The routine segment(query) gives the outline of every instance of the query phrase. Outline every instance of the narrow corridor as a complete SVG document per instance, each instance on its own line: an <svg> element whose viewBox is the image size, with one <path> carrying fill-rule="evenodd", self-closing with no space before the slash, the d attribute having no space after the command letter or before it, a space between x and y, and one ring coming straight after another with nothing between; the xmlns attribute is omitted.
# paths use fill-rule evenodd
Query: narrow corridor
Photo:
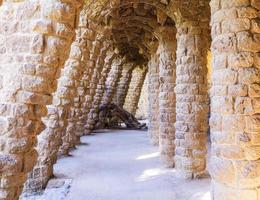
<svg viewBox="0 0 260 200"><path fill-rule="evenodd" d="M158 149L150 144L148 133L143 131L109 130L90 136L85 136L81 138L83 144L77 147L77 149L71 152L71 156L60 159L55 166L55 174L58 179L66 179L71 180L71 185L65 198L67 200L206 200L210 199L209 194L210 180L208 179L189 181L185 181L174 178L174 170L170 169L164 168L159 157ZM64 199L60 193L65 192L57 190L54 195L50 195L57 200ZM45 199L50 197L44 197L40 199Z"/></svg>

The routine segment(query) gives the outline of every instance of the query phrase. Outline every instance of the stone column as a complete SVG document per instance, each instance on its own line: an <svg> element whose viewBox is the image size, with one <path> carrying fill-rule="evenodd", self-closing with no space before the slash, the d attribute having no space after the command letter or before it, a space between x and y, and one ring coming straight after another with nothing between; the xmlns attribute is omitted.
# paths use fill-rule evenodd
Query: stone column
<svg viewBox="0 0 260 200"><path fill-rule="evenodd" d="M53 165L56 163L58 150L61 144L68 124L68 114L76 96L77 83L81 78L86 65L89 59L90 55L88 42L95 39L95 34L89 30L87 33L87 25L82 23L82 19L81 18L79 25L76 38L71 47L69 58L66 62L64 68L61 72L61 76L58 81L58 86L57 91L52 95L54 96L52 105L48 106L48 115L43 118L44 124L46 125L46 129L39 135L37 148L38 156L37 164L29 175L24 190L24 195L26 195L34 192L38 192L45 188L49 179L53 176ZM80 15L85 18L85 11L83 10Z"/></svg>
<svg viewBox="0 0 260 200"><path fill-rule="evenodd" d="M60 147L59 154L62 155L68 155L69 151L71 148L75 148L76 144L78 144L80 139L77 135L79 135L79 133L77 133L77 124L79 120L79 117L81 110L79 106L79 100L77 92L79 92L77 90L80 85L80 79L74 81L75 87L75 92L76 94L73 100L73 102L69 112L68 119L68 124L65 135L64 134L62 146ZM89 46L90 55L89 53L90 68L97 68L98 64L97 65L98 60L95 58L100 54L102 47L102 43L99 39L99 35L97 33L96 37L91 38L87 38L91 41L92 39L92 45ZM88 31L93 32L97 31L96 30L94 25L93 29L90 29L90 26ZM94 73L91 75L94 76L95 71L94 69ZM90 81L90 87L91 85L92 87L91 83Z"/></svg>
<svg viewBox="0 0 260 200"><path fill-rule="evenodd" d="M162 160L167 167L174 167L174 157L175 147L174 143L175 135L175 130L174 125L176 121L176 98L174 90L176 83L176 67L175 63L176 59L176 45L177 47L176 38L176 31L174 27L161 27L159 35L159 46L157 52L159 56L159 83L160 81L159 93L159 148L161 155Z"/></svg>
<svg viewBox="0 0 260 200"><path fill-rule="evenodd" d="M126 110L132 114L135 115L140 97L142 88L147 71L147 68L144 66L140 67L139 65L137 68L136 66L132 73L132 77L125 101L124 108Z"/></svg>
<svg viewBox="0 0 260 200"><path fill-rule="evenodd" d="M121 76L123 68L123 66L125 63L125 58L122 58L119 56L113 60L112 66L107 78L105 85L105 89L104 94L102 98L101 103L100 105L104 105L107 104L112 103L114 94L115 94L117 86ZM103 125L102 121L103 122L105 121L104 116L99 115L101 116L99 116L100 127L104 126Z"/></svg>
<svg viewBox="0 0 260 200"><path fill-rule="evenodd" d="M136 117L137 119L146 120L148 119L148 74L147 72L145 79L141 92L141 94L138 104L138 108L136 112Z"/></svg>
<svg viewBox="0 0 260 200"><path fill-rule="evenodd" d="M108 77L106 81L106 86L104 95L102 99L101 104L107 104L112 102L114 94L115 94L117 86L121 77L124 63L126 61L120 57L118 57L113 60L113 61L111 69L108 75Z"/></svg>
<svg viewBox="0 0 260 200"><path fill-rule="evenodd" d="M151 59L148 64L148 113L148 131L151 138L151 141L153 145L159 145L159 120L158 116L159 110L159 100L158 102L159 96L159 62L158 57L156 53L152 54Z"/></svg>
<svg viewBox="0 0 260 200"><path fill-rule="evenodd" d="M232 199L251 200L259 200L260 175L259 171L260 167L260 151L259 147L260 143L259 135L260 131L260 25L259 20L260 2L256 0L246 1L232 1L224 0L220 1L212 0L211 4L212 18L211 18L213 65L211 96L211 110L210 125L212 145L210 171L213 179L212 196L213 200L228 200Z"/></svg>
<svg viewBox="0 0 260 200"><path fill-rule="evenodd" d="M176 122L175 126L176 130L175 143L176 147L175 156L176 175L186 179L196 178L204 174L206 169L206 155L207 151L206 149L208 125L208 113L209 107L207 91L207 63L208 37L208 30L206 26L204 29L204 24L194 21L187 21L177 25L177 57L176 66L177 64L176 75L177 75L175 93L176 91Z"/></svg>
<svg viewBox="0 0 260 200"><path fill-rule="evenodd" d="M111 65L116 55L114 51L108 51L107 55L105 59L105 63L102 71L101 74L102 75L100 79L99 80L96 91L96 96L95 94L94 100L91 105L91 109L92 108L87 115L87 117L85 129L85 134L90 134L94 128L96 121L98 118L98 109L101 103L102 98L105 90L105 83L112 66Z"/></svg>
<svg viewBox="0 0 260 200"><path fill-rule="evenodd" d="M134 68L134 64L132 63L125 63L127 64L123 65L122 75L119 81L115 94L113 98L113 102L119 106L119 107L123 107L123 106L125 102L125 98L126 98L129 87L131 81L133 68Z"/></svg>
<svg viewBox="0 0 260 200"><path fill-rule="evenodd" d="M86 88L82 88L82 91L80 96L79 97L79 103L80 115L78 116L77 127L76 126L77 130L76 129L77 134L75 134L79 137L85 134L85 127L87 120L85 113L85 111L89 111L88 112L97 104L96 100L96 96L98 96L99 88L99 82L102 78L103 74L103 71L105 67L105 60L110 47L110 45L108 41L106 39L107 35L103 35L105 36L101 39L103 42L103 46L99 55L93 55L93 59L96 59L98 64L101 67L96 69L100 71L99 72L96 78L98 81L97 85L96 83L95 85L96 89L95 93L94 98L91 103L93 105L89 108L87 107L86 109L85 104L85 99L87 92L88 91L84 89Z"/></svg>
<svg viewBox="0 0 260 200"><path fill-rule="evenodd" d="M4 2L0 8L1 24L9 28L1 29L0 36L0 105L0 125L1 123L0 150L1 154L0 159L0 199L9 200L14 200L18 199L21 192L28 173L31 171L36 162L37 154L34 148L36 143L36 135L40 133L44 128L41 118L47 114L46 105L52 102L51 94L56 90L56 80L59 74L60 69L64 64L65 60L68 56L70 46L73 40L78 10L82 2L74 0L73 4L69 4L64 1L51 0L53 1L19 1L19 3L12 1ZM15 24L18 26L11 26Z"/></svg>

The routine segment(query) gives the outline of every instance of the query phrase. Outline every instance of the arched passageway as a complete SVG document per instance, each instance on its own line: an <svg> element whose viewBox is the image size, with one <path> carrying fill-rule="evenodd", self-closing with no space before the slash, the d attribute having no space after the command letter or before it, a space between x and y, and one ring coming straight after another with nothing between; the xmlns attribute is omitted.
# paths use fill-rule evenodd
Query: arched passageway
<svg viewBox="0 0 260 200"><path fill-rule="evenodd" d="M21 193L26 194L43 190L53 174L53 166L59 157L67 156L71 150L81 144L80 137L92 134L104 120L99 112L99 107L112 103L124 108L134 115L138 109L142 89L147 86L148 128L151 143L158 148L163 166L175 171L173 178L187 180L202 178L209 173L212 179L212 200L259 200L259 181L258 165L260 157L258 137L260 130L260 58L260 45L259 0L88 0L1 0L0 5L0 165L0 200L17 200ZM210 163L207 162L207 143L211 139L211 152L208 151ZM143 84L147 76L147 85ZM209 51L213 58L208 57Z"/></svg>

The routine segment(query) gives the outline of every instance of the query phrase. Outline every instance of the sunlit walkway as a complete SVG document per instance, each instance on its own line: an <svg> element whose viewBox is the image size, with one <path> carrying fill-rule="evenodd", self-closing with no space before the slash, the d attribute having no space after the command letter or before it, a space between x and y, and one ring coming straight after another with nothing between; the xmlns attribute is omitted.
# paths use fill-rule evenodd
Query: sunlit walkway
<svg viewBox="0 0 260 200"><path fill-rule="evenodd" d="M84 144L80 146L75 150L71 152L71 156L66 158L60 159L55 167L55 174L59 177L71 179L72 181L69 193L65 199L72 200L209 200L209 189L210 185L209 180L189 181L186 182L174 179L174 173L173 169L165 169L160 161L159 155L156 147L150 145L147 132L139 131L108 131L104 133L99 133L93 136L86 136L81 139Z"/></svg>

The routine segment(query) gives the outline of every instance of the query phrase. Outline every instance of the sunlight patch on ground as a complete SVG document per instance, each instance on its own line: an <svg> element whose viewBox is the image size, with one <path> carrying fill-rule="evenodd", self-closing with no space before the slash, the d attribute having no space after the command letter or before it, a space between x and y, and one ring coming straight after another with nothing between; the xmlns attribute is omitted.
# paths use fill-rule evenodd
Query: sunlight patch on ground
<svg viewBox="0 0 260 200"><path fill-rule="evenodd" d="M168 170L163 169L159 168L152 168L154 169L150 169L144 170L142 174L138 177L136 181L139 182L150 180L162 175L169 172L168 171Z"/></svg>
<svg viewBox="0 0 260 200"><path fill-rule="evenodd" d="M207 192L203 193L205 192L200 192L196 193L192 196L191 200L211 200L211 196L209 191Z"/></svg>
<svg viewBox="0 0 260 200"><path fill-rule="evenodd" d="M159 157L159 152L156 152L154 153L142 155L136 158L136 160L143 160L152 158Z"/></svg>

